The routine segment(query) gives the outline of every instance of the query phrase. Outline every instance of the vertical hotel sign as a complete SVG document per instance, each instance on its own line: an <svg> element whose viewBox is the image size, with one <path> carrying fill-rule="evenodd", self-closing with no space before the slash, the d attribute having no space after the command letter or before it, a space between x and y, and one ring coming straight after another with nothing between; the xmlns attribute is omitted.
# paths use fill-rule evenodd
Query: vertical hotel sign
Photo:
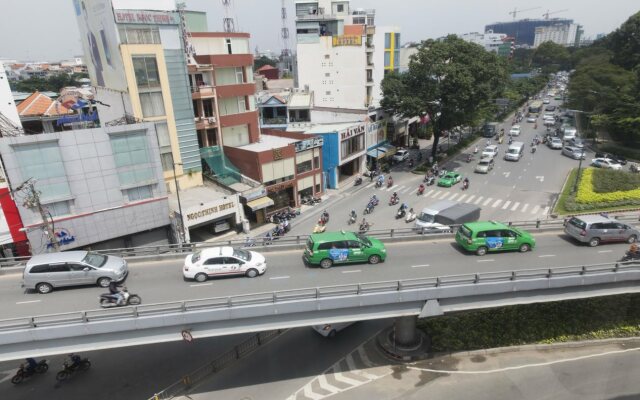
<svg viewBox="0 0 640 400"><path fill-rule="evenodd" d="M354 35L342 35L338 36L332 36L332 43L333 47L344 46L362 46L362 36Z"/></svg>

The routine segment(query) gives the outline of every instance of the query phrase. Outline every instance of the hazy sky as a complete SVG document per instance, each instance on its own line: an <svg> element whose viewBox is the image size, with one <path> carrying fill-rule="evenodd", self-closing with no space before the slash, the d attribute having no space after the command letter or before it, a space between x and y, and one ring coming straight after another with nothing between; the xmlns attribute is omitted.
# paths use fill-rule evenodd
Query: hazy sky
<svg viewBox="0 0 640 400"><path fill-rule="evenodd" d="M351 0L351 8L376 8L376 25L391 25L400 27L403 42L439 37L449 33L482 32L485 25L494 22L511 20L512 16L507 13L514 9L541 8L520 13L517 18L540 18L545 11L569 10L552 15L556 17L570 18L584 26L586 36L594 36L598 33L607 33L615 29L631 15L640 10L640 2L636 0L539 0L533 1L509 0ZM39 60L54 61L82 54L78 29L71 0L0 0L4 6L0 26L0 59ZM250 33L252 50L257 45L262 52L269 49L280 53L280 0L232 0L236 24L239 29ZM185 0L189 9L208 12L209 30L221 32L224 13L221 0ZM295 47L293 0L285 0L288 7L291 37L290 44Z"/></svg>

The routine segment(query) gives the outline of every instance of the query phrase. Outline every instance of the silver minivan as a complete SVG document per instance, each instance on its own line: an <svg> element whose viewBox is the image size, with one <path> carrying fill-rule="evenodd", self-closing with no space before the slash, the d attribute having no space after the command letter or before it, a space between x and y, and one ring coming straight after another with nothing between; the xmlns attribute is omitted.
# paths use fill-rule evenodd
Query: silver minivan
<svg viewBox="0 0 640 400"><path fill-rule="evenodd" d="M68 251L56 253L50 253L33 256L26 264L23 274L23 287L33 289L42 294L50 293L56 287L96 284L101 287L108 287L111 281L121 282L125 280L128 274L127 262L119 257L84 251Z"/></svg>
<svg viewBox="0 0 640 400"><path fill-rule="evenodd" d="M523 154L524 144L523 142L513 142L508 148L504 156L504 159L507 160L513 161L517 161L521 158Z"/></svg>
<svg viewBox="0 0 640 400"><path fill-rule="evenodd" d="M637 241L640 236L640 232L636 229L630 226L615 220L599 215L585 215L570 218L565 225L565 233L583 243L587 243L593 247L597 246L602 242L622 242L633 243Z"/></svg>

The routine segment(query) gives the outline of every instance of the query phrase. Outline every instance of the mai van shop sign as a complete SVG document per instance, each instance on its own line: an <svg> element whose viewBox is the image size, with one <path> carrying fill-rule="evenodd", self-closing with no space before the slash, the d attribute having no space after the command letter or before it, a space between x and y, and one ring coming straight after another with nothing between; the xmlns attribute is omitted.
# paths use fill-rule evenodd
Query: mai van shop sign
<svg viewBox="0 0 640 400"><path fill-rule="evenodd" d="M191 226L199 223L217 219L223 216L228 215L236 211L237 203L235 197L228 197L225 199L221 199L217 201L205 203L198 207L189 208L185 213L186 221L186 225Z"/></svg>
<svg viewBox="0 0 640 400"><path fill-rule="evenodd" d="M359 124L361 125L354 126L346 129L340 132L341 141L343 141L352 137L365 133L365 125L363 124Z"/></svg>

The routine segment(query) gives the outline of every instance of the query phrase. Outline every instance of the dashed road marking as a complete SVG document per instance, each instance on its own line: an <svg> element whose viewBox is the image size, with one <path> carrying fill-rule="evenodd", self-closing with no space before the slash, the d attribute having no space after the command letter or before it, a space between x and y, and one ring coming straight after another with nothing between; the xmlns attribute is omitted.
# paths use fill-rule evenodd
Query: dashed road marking
<svg viewBox="0 0 640 400"><path fill-rule="evenodd" d="M460 202L463 202L463 199L467 197L468 196L467 194L463 194L463 196L462 194L460 198L458 198L459 203Z"/></svg>
<svg viewBox="0 0 640 400"><path fill-rule="evenodd" d="M557 255L548 254L546 255L540 255L537 257L542 258L554 257Z"/></svg>
<svg viewBox="0 0 640 400"><path fill-rule="evenodd" d="M431 265L429 264L422 264L420 265L412 265L411 268L417 268L428 267Z"/></svg>
<svg viewBox="0 0 640 400"><path fill-rule="evenodd" d="M474 200L474 204L479 204L484 198L483 196L479 196L476 200L475 202Z"/></svg>
<svg viewBox="0 0 640 400"><path fill-rule="evenodd" d="M611 250L602 250L598 251L598 253L609 253L613 251Z"/></svg>
<svg viewBox="0 0 640 400"><path fill-rule="evenodd" d="M548 212L550 208L549 206L546 206L543 211L543 212L541 213L546 215Z"/></svg>
<svg viewBox="0 0 640 400"><path fill-rule="evenodd" d="M446 198L452 193L450 192L444 192L444 195L441 197L440 198L441 200Z"/></svg>
<svg viewBox="0 0 640 400"><path fill-rule="evenodd" d="M32 300L28 301L17 302L14 304L25 304L41 302L41 300Z"/></svg>
<svg viewBox="0 0 640 400"><path fill-rule="evenodd" d="M485 201L484 201L482 205L485 206L487 206L492 200L493 202L493 198L489 198Z"/></svg>
<svg viewBox="0 0 640 400"><path fill-rule="evenodd" d="M213 283L203 283L201 284L191 284L190 287L194 287L209 286L213 285Z"/></svg>
<svg viewBox="0 0 640 400"><path fill-rule="evenodd" d="M526 212L527 208L528 210L529 204L527 203L525 204L524 204L522 209L521 212Z"/></svg>
<svg viewBox="0 0 640 400"><path fill-rule="evenodd" d="M519 202L515 202L514 206L511 209L511 211L513 211L517 210L518 206L519 207L521 203Z"/></svg>
<svg viewBox="0 0 640 400"><path fill-rule="evenodd" d="M454 193L449 199L449 200L453 200L459 195L458 193Z"/></svg>
<svg viewBox="0 0 640 400"><path fill-rule="evenodd" d="M487 262L493 262L496 260L492 259L484 259L482 260L477 260L478 263Z"/></svg>
<svg viewBox="0 0 640 400"><path fill-rule="evenodd" d="M506 201L502 207L502 209L507 209L511 203L511 201Z"/></svg>
<svg viewBox="0 0 640 400"><path fill-rule="evenodd" d="M350 270L348 271L340 271L344 274L349 273L357 273L362 271L360 270Z"/></svg>
<svg viewBox="0 0 640 400"><path fill-rule="evenodd" d="M496 200L492 205L492 208L496 208L498 205L502 203L502 199L500 199Z"/></svg>
<svg viewBox="0 0 640 400"><path fill-rule="evenodd" d="M277 277L271 277L268 279L272 280L287 279L291 278L289 277L291 276L279 276Z"/></svg>

